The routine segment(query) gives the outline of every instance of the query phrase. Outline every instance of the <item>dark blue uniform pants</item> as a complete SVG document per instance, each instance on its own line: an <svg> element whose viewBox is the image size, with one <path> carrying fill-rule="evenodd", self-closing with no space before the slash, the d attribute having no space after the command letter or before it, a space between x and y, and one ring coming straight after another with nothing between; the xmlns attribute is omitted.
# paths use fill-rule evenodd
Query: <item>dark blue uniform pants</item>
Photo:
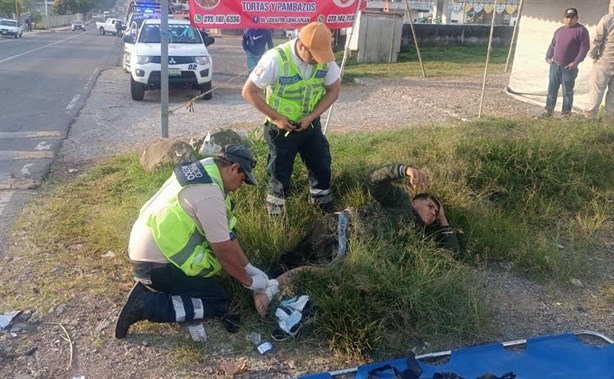
<svg viewBox="0 0 614 379"><path fill-rule="evenodd" d="M269 148L267 164L267 172L269 176L268 192L269 198L285 199L289 193L291 176L296 155L299 154L309 173L310 201L316 204L325 204L333 201L330 188L331 182L331 157L329 144L321 129L320 119L318 118L312 123L312 127L303 132L290 132L286 138L286 131L278 129L275 125L267 122L264 127L264 136Z"/></svg>
<svg viewBox="0 0 614 379"><path fill-rule="evenodd" d="M150 291L146 293L144 308L144 315L147 320L154 322L178 322L221 317L227 314L230 300L229 295L216 279L201 277L191 277L184 274L181 270L170 264L162 264L131 261L136 278L157 292Z"/></svg>

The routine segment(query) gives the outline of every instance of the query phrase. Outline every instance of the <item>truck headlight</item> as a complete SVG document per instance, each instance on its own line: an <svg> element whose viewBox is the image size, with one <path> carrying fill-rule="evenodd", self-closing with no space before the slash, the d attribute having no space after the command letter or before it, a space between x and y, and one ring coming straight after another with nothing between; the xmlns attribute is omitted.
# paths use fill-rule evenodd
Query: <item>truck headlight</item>
<svg viewBox="0 0 614 379"><path fill-rule="evenodd" d="M203 65L210 64L211 62L211 60L209 56L197 56L193 58L196 64Z"/></svg>
<svg viewBox="0 0 614 379"><path fill-rule="evenodd" d="M152 58L151 56L144 56L138 55L137 58L137 62L140 64L146 64L151 62Z"/></svg>

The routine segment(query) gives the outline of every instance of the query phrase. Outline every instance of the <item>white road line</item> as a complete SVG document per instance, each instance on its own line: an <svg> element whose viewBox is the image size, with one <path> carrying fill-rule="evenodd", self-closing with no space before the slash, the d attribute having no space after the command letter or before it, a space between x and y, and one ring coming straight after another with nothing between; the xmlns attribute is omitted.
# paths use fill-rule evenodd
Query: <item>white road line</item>
<svg viewBox="0 0 614 379"><path fill-rule="evenodd" d="M21 53L13 56L8 57L2 60L0 60L0 64L8 61L22 56L42 49L56 45L62 43L71 39L80 37L82 35L75 35L59 41L30 50Z"/></svg>
<svg viewBox="0 0 614 379"><path fill-rule="evenodd" d="M57 131L21 131L19 132L0 132L0 139L12 139L35 138L41 138L48 137L52 138L55 137L60 138L64 136L64 133Z"/></svg>
<svg viewBox="0 0 614 379"><path fill-rule="evenodd" d="M93 73L88 79L81 92L86 92L92 87L95 80L97 76L99 71L99 67L96 67ZM66 108L66 112L70 111L77 103L79 100L81 96L80 94L76 94Z"/></svg>
<svg viewBox="0 0 614 379"><path fill-rule="evenodd" d="M66 108L66 111L68 111L72 109L75 106L77 102L80 98L80 94L76 94L70 102Z"/></svg>
<svg viewBox="0 0 614 379"><path fill-rule="evenodd" d="M34 164L32 163L28 163L30 164L25 164L20 171L20 174L24 175L26 177L30 177L31 175L31 169Z"/></svg>
<svg viewBox="0 0 614 379"><path fill-rule="evenodd" d="M54 151L20 151L0 150L0 161L7 160L32 159L54 159Z"/></svg>
<svg viewBox="0 0 614 379"><path fill-rule="evenodd" d="M51 148L51 143L46 141L40 141L35 148L35 150L50 150Z"/></svg>

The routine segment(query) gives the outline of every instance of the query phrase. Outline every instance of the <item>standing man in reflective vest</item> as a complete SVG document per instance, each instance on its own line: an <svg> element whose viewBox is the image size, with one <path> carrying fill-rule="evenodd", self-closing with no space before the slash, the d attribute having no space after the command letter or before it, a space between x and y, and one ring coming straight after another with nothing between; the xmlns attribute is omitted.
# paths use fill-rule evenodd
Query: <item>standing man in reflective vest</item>
<svg viewBox="0 0 614 379"><path fill-rule="evenodd" d="M171 176L151 199L143 206L131 232L129 244L129 255L136 282L118 318L115 333L116 338L124 338L132 324L142 320L154 322L179 322L218 317L222 317L228 330L236 326L228 316L230 296L214 277L222 270L251 290L264 292L276 287L276 281L269 281L267 275L249 263L233 231L237 221L232 212L232 205L228 194L240 188L244 182L251 185L257 184L252 172L256 162L251 151L241 145L225 145L216 157L178 165Z"/></svg>
<svg viewBox="0 0 614 379"><path fill-rule="evenodd" d="M294 160L298 152L309 173L310 202L328 212L334 210L331 188L331 156L328 142L321 129L320 116L338 99L340 88L340 68L335 62L332 47L332 33L324 23L313 22L301 28L297 38L268 51L258 63L243 86L242 95L248 102L265 115L264 133L269 149L267 168L269 180L266 202L269 215L281 215L289 192ZM266 99L260 95L266 88Z"/></svg>

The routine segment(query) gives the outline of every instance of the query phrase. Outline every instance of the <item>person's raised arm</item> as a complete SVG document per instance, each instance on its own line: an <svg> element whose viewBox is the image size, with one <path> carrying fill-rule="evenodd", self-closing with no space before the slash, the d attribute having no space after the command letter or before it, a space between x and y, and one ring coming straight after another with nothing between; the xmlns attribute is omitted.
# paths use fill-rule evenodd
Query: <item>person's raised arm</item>
<svg viewBox="0 0 614 379"><path fill-rule="evenodd" d="M426 188L426 177L423 172L402 164L388 164L372 171L369 177L369 189L371 194L375 200L385 207L392 208L404 207L409 206L410 200L407 193L399 186L392 183L400 179L407 178L413 187L420 190Z"/></svg>

